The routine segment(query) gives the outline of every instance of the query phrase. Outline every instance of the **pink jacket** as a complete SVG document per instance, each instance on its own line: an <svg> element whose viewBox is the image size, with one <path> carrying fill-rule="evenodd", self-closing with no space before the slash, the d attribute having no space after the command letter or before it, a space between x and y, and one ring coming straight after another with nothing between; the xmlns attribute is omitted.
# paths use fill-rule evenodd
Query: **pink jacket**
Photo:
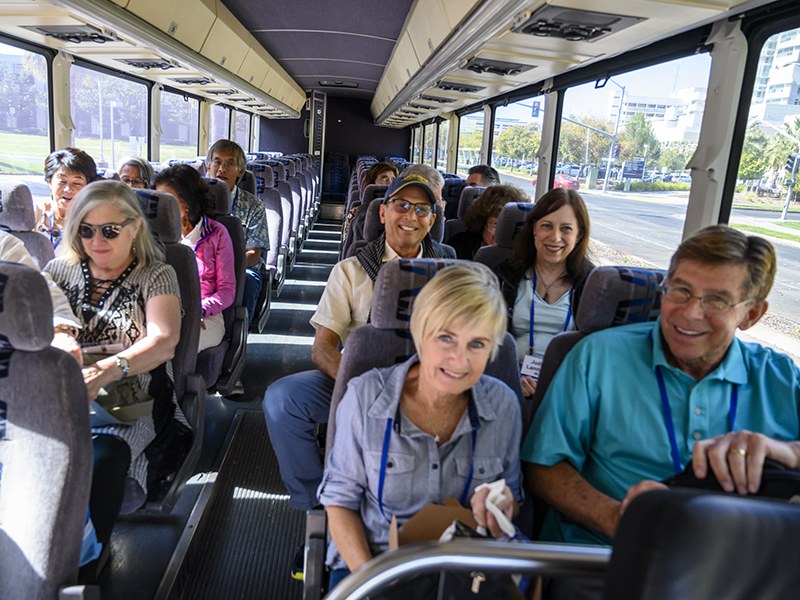
<svg viewBox="0 0 800 600"><path fill-rule="evenodd" d="M200 281L203 316L210 316L221 312L233 304L235 299L236 289L234 253L230 236L226 228L221 223L203 216L203 223L201 237L194 248Z"/></svg>

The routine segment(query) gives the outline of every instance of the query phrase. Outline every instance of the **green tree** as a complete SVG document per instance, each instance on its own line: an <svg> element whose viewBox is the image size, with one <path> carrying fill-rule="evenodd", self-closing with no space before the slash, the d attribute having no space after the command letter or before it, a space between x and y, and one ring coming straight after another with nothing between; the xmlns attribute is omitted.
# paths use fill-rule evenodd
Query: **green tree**
<svg viewBox="0 0 800 600"><path fill-rule="evenodd" d="M769 165L769 160L766 151L768 141L757 122L753 122L747 130L742 150L738 173L738 178L748 181L756 181L762 178Z"/></svg>
<svg viewBox="0 0 800 600"><path fill-rule="evenodd" d="M798 151L798 145L790 139L778 133L774 133L769 138L766 144L766 154L769 168L777 172L784 168L788 157L791 153ZM800 137L800 118L796 117L792 123L785 122L781 131L796 139Z"/></svg>
<svg viewBox="0 0 800 600"><path fill-rule="evenodd" d="M620 160L627 160L647 156L647 164L657 164L661 154L661 145L654 132L651 123L646 120L643 113L636 113L627 121L623 130L618 136L617 142L621 147ZM645 152L645 145L649 146Z"/></svg>
<svg viewBox="0 0 800 600"><path fill-rule="evenodd" d="M660 159L658 162L659 166L665 167L668 172L675 171L683 171L694 153L697 145L696 142L684 141L678 141L674 142L667 142L662 145Z"/></svg>
<svg viewBox="0 0 800 600"><path fill-rule="evenodd" d="M538 130L538 124L534 123L530 123L524 126L517 125L509 127L493 140L493 153L498 155L520 160L524 158L530 159L537 153L541 140L541 136Z"/></svg>
<svg viewBox="0 0 800 600"><path fill-rule="evenodd" d="M559 137L558 161L579 164L602 164L602 158L608 156L611 138L598 132L570 121L563 120ZM611 121L595 117L578 117L570 114L570 119L599 130L606 131L610 134L613 130L613 125Z"/></svg>

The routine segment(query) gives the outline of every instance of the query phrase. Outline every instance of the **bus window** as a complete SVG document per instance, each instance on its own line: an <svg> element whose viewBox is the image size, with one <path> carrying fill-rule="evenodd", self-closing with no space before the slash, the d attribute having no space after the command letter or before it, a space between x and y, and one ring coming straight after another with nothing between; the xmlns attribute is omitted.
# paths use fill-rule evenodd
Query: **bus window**
<svg viewBox="0 0 800 600"><path fill-rule="evenodd" d="M211 105L210 116L209 143L212 144L218 140L223 139L229 139L230 113L230 108L220 104Z"/></svg>
<svg viewBox="0 0 800 600"><path fill-rule="evenodd" d="M148 157L148 134L147 123L148 89L144 84L73 64L70 68L70 101L72 118L75 128L73 135L73 144L91 155L99 168L115 168L117 161L130 156Z"/></svg>
<svg viewBox="0 0 800 600"><path fill-rule="evenodd" d="M695 151L700 133L711 64L710 54L699 54L612 77L598 85L592 82L566 90L556 161L555 187L580 187L588 193L592 190L631 190L645 193L662 190L689 191L691 180L686 165ZM606 182L606 166L610 161L609 177Z"/></svg>
<svg viewBox="0 0 800 600"><path fill-rule="evenodd" d="M234 125L233 140L246 152L250 152L250 129L251 123L250 114L242 111L234 110Z"/></svg>
<svg viewBox="0 0 800 600"><path fill-rule="evenodd" d="M438 128L438 142L437 163L436 167L440 170L447 171L447 150L449 126L449 121L440 121Z"/></svg>
<svg viewBox="0 0 800 600"><path fill-rule="evenodd" d="M796 82L798 70L797 59L800 48L800 29L794 29L773 35L762 46L757 68L756 80L750 106L748 123L739 165L733 202L734 206L756 202L774 205L775 210L782 209L788 198L797 200L797 176L800 169L797 158L800 148L800 91Z"/></svg>
<svg viewBox="0 0 800 600"><path fill-rule="evenodd" d="M435 132L436 124L429 124L424 126L423 143L423 156L421 162L433 166L435 145Z"/></svg>
<svg viewBox="0 0 800 600"><path fill-rule="evenodd" d="M458 156L456 173L460 176L466 178L469 167L480 164L480 153L481 149L484 125L484 115L483 111L472 113L459 117L458 147L457 148Z"/></svg>
<svg viewBox="0 0 800 600"><path fill-rule="evenodd" d="M536 176L538 165L536 154L539 150L544 113L545 99L543 95L513 103L506 106L498 106L495 110L494 129L492 143L492 164L501 174L502 181L519 187L532 196L531 178Z"/></svg>
<svg viewBox="0 0 800 600"><path fill-rule="evenodd" d="M160 160L164 161L174 158L195 158L198 154L199 110L199 100L190 97L165 91L161 91L161 127L162 131L160 147Z"/></svg>
<svg viewBox="0 0 800 600"><path fill-rule="evenodd" d="M0 43L0 145L3 149L3 156L0 162L0 173L14 175L41 175L43 171L43 161L50 152L48 108L47 61L43 56L38 54Z"/></svg>
<svg viewBox="0 0 800 600"><path fill-rule="evenodd" d="M412 150L411 163L418 163L420 158L421 131L421 127L416 127L412 129Z"/></svg>

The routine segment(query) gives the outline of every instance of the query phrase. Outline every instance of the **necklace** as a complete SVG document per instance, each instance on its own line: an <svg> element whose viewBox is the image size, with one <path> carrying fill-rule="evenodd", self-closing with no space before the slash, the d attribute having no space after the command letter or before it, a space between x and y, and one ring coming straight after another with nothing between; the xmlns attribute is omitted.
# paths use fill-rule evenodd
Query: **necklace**
<svg viewBox="0 0 800 600"><path fill-rule="evenodd" d="M545 293L543 297L544 302L549 304L549 288L562 278L565 273L566 275L566 270L564 270L548 285L542 277L542 282L545 288ZM538 274L538 271L535 272ZM535 266L534 269L535 271Z"/></svg>
<svg viewBox="0 0 800 600"><path fill-rule="evenodd" d="M425 406L419 396L419 392L418 389L416 394L417 400L422 408L431 431L434 435L434 440L438 445L440 442L440 435L446 428L450 418L452 415L456 407L460 402L460 397L453 405L450 410L444 423L437 433L432 423Z"/></svg>

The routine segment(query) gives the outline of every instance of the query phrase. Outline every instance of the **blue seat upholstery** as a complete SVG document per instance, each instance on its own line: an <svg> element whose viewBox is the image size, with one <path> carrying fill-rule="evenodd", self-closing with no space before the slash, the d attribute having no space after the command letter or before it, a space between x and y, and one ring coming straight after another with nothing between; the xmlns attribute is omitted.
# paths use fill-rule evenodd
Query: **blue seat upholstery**
<svg viewBox="0 0 800 600"><path fill-rule="evenodd" d="M534 203L520 203L510 202L503 207L498 218L497 227L495 231L495 245L480 248L473 259L484 264L493 269L513 256L514 248L514 238L522 227L527 216L533 208Z"/></svg>
<svg viewBox="0 0 800 600"><path fill-rule="evenodd" d="M36 226L34 203L31 193L27 185L20 181L5 181L0 188L0 225L22 241L32 258L41 270L55 256L52 244L47 236L34 230Z"/></svg>
<svg viewBox="0 0 800 600"><path fill-rule="evenodd" d="M445 239L449 239L455 234L468 229L464 223L464 219L469 208L482 193L485 188L474 186L466 187L462 185L460 195L454 206L458 206L454 216L448 216L448 213L449 203L445 213L447 220L445 224Z"/></svg>

